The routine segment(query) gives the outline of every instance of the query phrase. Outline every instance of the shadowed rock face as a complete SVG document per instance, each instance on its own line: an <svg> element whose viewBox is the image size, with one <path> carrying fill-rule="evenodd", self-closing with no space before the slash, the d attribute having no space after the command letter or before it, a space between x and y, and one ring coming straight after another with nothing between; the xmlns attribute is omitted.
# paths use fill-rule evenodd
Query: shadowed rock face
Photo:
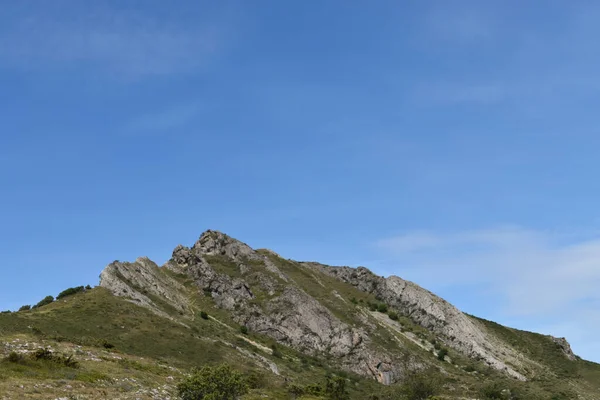
<svg viewBox="0 0 600 400"><path fill-rule="evenodd" d="M562 351L568 359L572 361L576 360L576 357L572 350L570 345L567 341L566 338L558 338L550 336L550 337L557 345Z"/></svg>
<svg viewBox="0 0 600 400"><path fill-rule="evenodd" d="M183 293L184 288L177 282L161 274L158 266L146 257L139 257L134 263L120 262L116 261L108 265L102 272L100 276L100 286L108 288L115 295L129 298L135 303L148 308L161 316L173 319L173 316L164 311L156 299L166 302L176 310L182 312L186 311L188 302Z"/></svg>
<svg viewBox="0 0 600 400"><path fill-rule="evenodd" d="M366 312L352 314L356 321L340 318L331 310L330 302L335 300L313 297L280 266L285 263L313 277L325 293L346 302L339 294L319 281L329 276L365 293L371 294L395 310L431 332L446 345L467 356L479 360L518 379L526 379L519 370L524 357L509 346L488 332L480 322L466 315L447 302L415 284L394 276L386 279L375 275L365 268L332 267L316 263L300 263L282 259L276 253L269 251L256 251L243 243L217 231L206 231L191 248L179 245L174 250L171 259L161 269L145 257L130 263L113 262L101 274L101 285L111 290L113 294L124 297L161 315L185 323L185 316L194 314L187 289L164 270L169 270L192 279L198 290L210 295L216 306L229 311L234 321L246 326L256 333L267 335L280 343L311 355L328 355L342 368L389 384L401 378L407 369L418 369L426 366L407 349L397 336L393 350L373 340L385 327ZM569 360L575 358L565 339L554 339ZM164 307L165 303L181 315L175 315Z"/></svg>
<svg viewBox="0 0 600 400"><path fill-rule="evenodd" d="M430 292L413 283L394 276L385 279L374 274L366 268L332 267L316 263L304 263L309 267L317 269L352 285L363 291L371 293L413 320L425 328L438 334L447 345L470 357L480 358L494 368L505 371L510 375L521 380L526 380L523 375L508 365L505 361L509 361L514 365L519 365L518 355L512 349L490 336L480 324L463 313L449 303Z"/></svg>

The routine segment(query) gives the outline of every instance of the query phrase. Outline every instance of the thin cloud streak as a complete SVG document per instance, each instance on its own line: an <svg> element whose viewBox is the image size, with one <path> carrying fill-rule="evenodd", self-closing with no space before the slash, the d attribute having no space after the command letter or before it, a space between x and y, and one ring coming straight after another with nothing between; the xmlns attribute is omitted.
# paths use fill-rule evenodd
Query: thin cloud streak
<svg viewBox="0 0 600 400"><path fill-rule="evenodd" d="M154 113L149 113L135 117L128 122L124 127L123 132L128 135L150 135L165 132L179 128L184 127L192 122L199 116L202 111L202 104L195 102L178 106Z"/></svg>
<svg viewBox="0 0 600 400"><path fill-rule="evenodd" d="M189 72L202 66L221 46L223 39L222 31L215 25L206 24L191 28L165 24L150 18L115 10L105 10L98 12L91 7L88 13L82 13L71 19L50 13L46 14L41 10L32 10L33 14L27 14L11 19L11 24L0 33L0 62L8 67L29 70L76 67L92 68L128 77L141 77Z"/></svg>
<svg viewBox="0 0 600 400"><path fill-rule="evenodd" d="M508 319L527 320L530 327L550 325L564 325L574 332L600 329L600 320L587 318L595 313L600 302L600 237L574 238L516 227L502 228L448 233L422 232L410 233L379 241L375 246L388 257L387 265L397 264L398 268L387 268L386 272L396 274L415 281L431 289L444 287L451 290L469 285L494 294L493 302L500 305L497 310L489 310ZM600 346L600 341L588 336L576 346ZM474 298L479 303L492 302L489 298Z"/></svg>
<svg viewBox="0 0 600 400"><path fill-rule="evenodd" d="M600 86L595 66L600 60L595 39L598 33L597 21L600 16L600 8L595 4L577 3L561 16L560 23L550 32L542 26L504 22L526 18L516 9L499 8L487 2L473 3L467 9L447 4L436 5L421 17L420 23L414 27L415 47L421 52L436 56L443 55L449 72L442 80L437 75L428 81L416 82L407 95L410 100L422 106L487 105L509 104L524 112L536 112L550 105L559 104L575 96L596 94ZM494 69L482 70L475 76L471 69L460 62L466 59L484 64L495 63ZM497 46L502 46L503 58L498 58Z"/></svg>

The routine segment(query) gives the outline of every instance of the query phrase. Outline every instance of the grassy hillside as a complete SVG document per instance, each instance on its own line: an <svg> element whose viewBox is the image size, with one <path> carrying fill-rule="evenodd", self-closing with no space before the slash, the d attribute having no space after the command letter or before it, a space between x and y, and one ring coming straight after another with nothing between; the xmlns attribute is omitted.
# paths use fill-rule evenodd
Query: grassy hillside
<svg viewBox="0 0 600 400"><path fill-rule="evenodd" d="M409 390L411 386L434 385L438 398L455 399L477 398L550 399L600 399L600 366L583 360L568 361L561 350L549 337L504 327L489 321L477 319L495 337L507 343L529 360L529 382L519 382L449 348L446 357L438 355L443 347L433 334L406 317L397 315L393 309L387 309L374 297L330 276L266 252L261 252L292 281L285 282L259 262L251 261L242 277L251 285L258 284L261 273L268 274L274 283L271 294L252 286L256 296L249 304L259 306L281 293L287 285L297 285L341 320L354 327L369 329L371 339L375 345L421 366L420 376L408 375L398 384L386 388L370 379L339 370L337 362L325 353L308 355L277 343L271 338L246 331L234 321L230 312L216 306L213 297L199 289L189 276L160 267L158 273L181 284L188 303L180 313L166 301L144 290L155 304L171 317L166 318L101 288L69 292L61 299L31 310L0 314L0 398L47 399L65 398L176 399L177 386L194 367L227 363L243 373L252 388L243 399L323 399L332 397L324 394L327 379L343 380L348 396L339 399L418 399ZM207 258L215 270L238 278L242 276L238 265L221 256Z"/></svg>

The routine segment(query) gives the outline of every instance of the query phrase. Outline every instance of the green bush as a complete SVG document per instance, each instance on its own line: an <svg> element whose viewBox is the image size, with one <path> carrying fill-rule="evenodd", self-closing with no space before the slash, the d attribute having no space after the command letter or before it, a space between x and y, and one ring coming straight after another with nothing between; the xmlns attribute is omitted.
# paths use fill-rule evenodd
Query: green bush
<svg viewBox="0 0 600 400"><path fill-rule="evenodd" d="M247 326L244 325L240 327L240 332L245 335L249 334L248 333L248 330Z"/></svg>
<svg viewBox="0 0 600 400"><path fill-rule="evenodd" d="M18 311L20 312L23 311L27 311L31 309L31 306L29 305L24 305L20 307Z"/></svg>
<svg viewBox="0 0 600 400"><path fill-rule="evenodd" d="M448 354L448 350L444 348L440 348L442 349L438 350L437 355L438 360L443 361L445 360L445 356Z"/></svg>
<svg viewBox="0 0 600 400"><path fill-rule="evenodd" d="M480 395L482 399L489 400L504 400L510 397L506 391L505 393L501 384L497 382L491 383L484 386L480 389Z"/></svg>
<svg viewBox="0 0 600 400"><path fill-rule="evenodd" d="M207 313L203 311L200 312L200 317L205 320L208 320L209 318Z"/></svg>
<svg viewBox="0 0 600 400"><path fill-rule="evenodd" d="M278 348L275 344L272 344L271 347L273 356L278 358L282 358L283 356L279 349Z"/></svg>
<svg viewBox="0 0 600 400"><path fill-rule="evenodd" d="M242 374L234 370L226 364L215 367L206 366L200 369L193 370L192 374L183 380L177 387L179 396L183 400L234 400L248 392L248 387Z"/></svg>
<svg viewBox="0 0 600 400"><path fill-rule="evenodd" d="M350 299L351 303L356 304L358 304L358 302L356 298L357 297L353 297Z"/></svg>
<svg viewBox="0 0 600 400"><path fill-rule="evenodd" d="M346 379L340 377L336 377L332 379L328 378L326 382L325 391L325 395L326 393L328 399L333 400L350 400L349 394L346 388Z"/></svg>
<svg viewBox="0 0 600 400"><path fill-rule="evenodd" d="M388 314L389 318L395 321L397 321L399 318L398 314L392 311L391 310Z"/></svg>
<svg viewBox="0 0 600 400"><path fill-rule="evenodd" d="M69 288L59 293L56 298L57 300L69 296L85 291L85 287L83 286L77 286L79 287L75 287Z"/></svg>
<svg viewBox="0 0 600 400"><path fill-rule="evenodd" d="M442 385L438 378L436 377L435 372L431 373L423 372L425 373L416 373L410 374L401 386L401 391L408 400L425 400L432 396L439 394Z"/></svg>
<svg viewBox="0 0 600 400"><path fill-rule="evenodd" d="M253 370L246 374L245 380L247 385L250 389L257 389L266 387L268 383L267 379L264 373L260 371L255 371Z"/></svg>
<svg viewBox="0 0 600 400"><path fill-rule="evenodd" d="M298 397L302 396L306 393L305 388L301 386L296 384L289 384L287 388L287 392L291 394L295 400Z"/></svg>
<svg viewBox="0 0 600 400"><path fill-rule="evenodd" d="M19 363L23 362L24 358L22 355L13 351L6 357L6 359L7 361L13 363Z"/></svg>
<svg viewBox="0 0 600 400"><path fill-rule="evenodd" d="M31 354L31 358L35 361L43 360L52 362L63 365L70 368L78 368L79 364L76 360L74 360L72 355L67 356L53 353L53 352L46 348L38 348L35 352Z"/></svg>
<svg viewBox="0 0 600 400"><path fill-rule="evenodd" d="M306 386L304 389L307 395L319 396L322 392L322 389L320 385L315 383L316 384L311 384Z"/></svg>
<svg viewBox="0 0 600 400"><path fill-rule="evenodd" d="M382 303L377 306L377 311L381 313L387 313L388 309L388 306L386 304Z"/></svg>
<svg viewBox="0 0 600 400"><path fill-rule="evenodd" d="M47 296L44 298L34 306L32 307L34 308L38 308L49 304L53 302L54 301L54 297L52 296Z"/></svg>

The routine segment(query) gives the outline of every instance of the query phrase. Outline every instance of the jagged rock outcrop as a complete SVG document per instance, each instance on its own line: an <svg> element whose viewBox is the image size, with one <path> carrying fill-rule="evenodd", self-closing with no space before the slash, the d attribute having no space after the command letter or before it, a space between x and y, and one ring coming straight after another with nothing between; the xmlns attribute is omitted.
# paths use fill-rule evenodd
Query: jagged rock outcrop
<svg viewBox="0 0 600 400"><path fill-rule="evenodd" d="M433 349L421 344L414 334L403 334L398 328L390 329L390 322L368 313L366 308L353 305L336 290L327 287L321 280L339 281L345 288L370 294L432 333L440 341L466 356L479 360L518 379L525 380L526 358L487 330L480 321L466 315L444 300L413 283L394 276L387 278L380 277L365 268L333 267L315 263L301 263L285 260L270 250L255 251L248 245L217 231L205 231L192 247L176 246L170 259L161 269L145 257L130 263L112 262L101 274L101 286L108 288L114 295L122 296L163 316L183 321L196 313L189 299L191 293L174 277L183 275L188 283L193 282L196 290L211 298L215 306L228 311L232 320L256 333L268 336L280 343L312 355L326 355L342 368L388 384L398 380L407 370L426 367L430 361L416 357L404 348L405 340L420 347L430 359ZM575 359L568 343L563 339L552 338L570 361ZM307 290L307 282L318 285L320 291L315 299ZM333 308L336 303L349 315L347 319ZM388 342L375 341L383 329ZM167 312L169 307L177 311L177 315Z"/></svg>
<svg viewBox="0 0 600 400"><path fill-rule="evenodd" d="M162 316L173 320L173 316L164 311L160 302L164 302L181 313L187 312L187 300L183 294L183 287L177 282L161 274L158 266L146 257L140 257L132 263L115 261L107 266L100 275L100 286L107 288L115 295L128 298L135 303L148 308Z"/></svg>
<svg viewBox="0 0 600 400"><path fill-rule="evenodd" d="M232 311L235 320L255 332L267 335L281 343L311 354L326 353L339 359L346 369L364 375L370 375L383 382L391 382L394 376L399 377L402 372L392 366L392 358L368 348L365 333L349 326L338 319L325 307L297 286L288 284L292 280L278 268L267 256L258 253L245 244L218 231L206 231L191 249L178 245L167 267L179 271L183 271L194 279L200 290L209 291L219 306ZM226 274L218 273L209 261L211 257L224 257L229 261L234 263L243 278L233 278ZM255 298L251 286L256 290L263 290L270 298L265 300L261 306L248 303ZM251 274L252 269L248 265L253 262L260 262L264 271ZM252 285L247 280L252 279Z"/></svg>
<svg viewBox="0 0 600 400"><path fill-rule="evenodd" d="M434 332L440 336L446 344L471 357L480 358L494 368L505 371L510 375L521 380L525 380L524 375L511 366L520 364L519 357L515 351L486 333L484 328L449 303L430 292L413 283L394 276L387 278L380 277L363 267L356 268L327 266L317 263L303 263L308 267L316 269L352 285L365 292L373 294L387 304L393 307L425 328Z"/></svg>
<svg viewBox="0 0 600 400"><path fill-rule="evenodd" d="M551 336L550 335L551 340L560 348L563 353L568 359L572 361L576 360L576 357L572 350L570 345L566 339L567 338L559 338Z"/></svg>

